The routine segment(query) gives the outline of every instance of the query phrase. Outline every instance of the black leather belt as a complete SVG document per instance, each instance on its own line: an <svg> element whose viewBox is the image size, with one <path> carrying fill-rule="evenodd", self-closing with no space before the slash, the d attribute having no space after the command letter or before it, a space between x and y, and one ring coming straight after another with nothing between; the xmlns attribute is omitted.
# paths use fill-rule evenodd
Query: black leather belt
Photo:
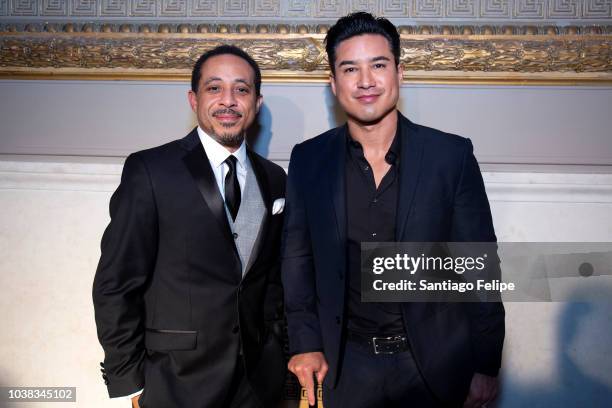
<svg viewBox="0 0 612 408"><path fill-rule="evenodd" d="M369 336L355 332L349 331L347 336L348 340L359 345L363 348L369 350L374 354L394 354L406 351L410 348L408 342L406 335L396 335L384 337L378 336Z"/></svg>

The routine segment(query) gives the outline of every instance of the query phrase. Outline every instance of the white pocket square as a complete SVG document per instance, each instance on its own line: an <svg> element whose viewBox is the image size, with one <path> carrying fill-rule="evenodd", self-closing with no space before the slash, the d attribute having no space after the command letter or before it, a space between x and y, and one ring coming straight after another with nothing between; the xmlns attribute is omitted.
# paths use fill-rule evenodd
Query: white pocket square
<svg viewBox="0 0 612 408"><path fill-rule="evenodd" d="M279 198L274 201L272 209L272 214L275 215L280 214L283 212L285 204L285 199L283 198Z"/></svg>

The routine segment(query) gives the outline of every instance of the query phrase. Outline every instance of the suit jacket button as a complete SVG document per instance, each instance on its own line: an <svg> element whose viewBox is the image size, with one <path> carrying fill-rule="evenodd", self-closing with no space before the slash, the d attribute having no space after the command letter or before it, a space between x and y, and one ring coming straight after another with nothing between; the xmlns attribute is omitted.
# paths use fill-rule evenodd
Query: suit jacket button
<svg viewBox="0 0 612 408"><path fill-rule="evenodd" d="M233 238L236 239L238 238L238 235L235 231L233 234Z"/></svg>
<svg viewBox="0 0 612 408"><path fill-rule="evenodd" d="M237 325L232 328L232 332L233 334L237 334L239 331L239 326Z"/></svg>

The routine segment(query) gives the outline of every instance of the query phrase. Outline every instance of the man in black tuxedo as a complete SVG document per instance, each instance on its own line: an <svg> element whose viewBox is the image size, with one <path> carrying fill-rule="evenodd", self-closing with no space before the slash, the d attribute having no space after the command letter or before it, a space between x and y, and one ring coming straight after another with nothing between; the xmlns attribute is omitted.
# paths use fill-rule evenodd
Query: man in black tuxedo
<svg viewBox="0 0 612 408"><path fill-rule="evenodd" d="M102 238L101 255L93 286L93 296L98 336L105 353L103 373L110 397L131 397L134 406L150 408L189 407L268 407L280 399L286 369L281 347L274 334L282 318L282 288L280 284L279 253L284 203L285 173L283 169L253 152L245 144L245 131L253 122L262 103L260 70L255 61L241 49L231 46L220 46L202 55L193 69L189 102L198 119L198 126L185 137L162 146L132 154L126 160L120 184L110 201L111 221Z"/></svg>
<svg viewBox="0 0 612 408"><path fill-rule="evenodd" d="M290 159L282 255L282 270L291 357L289 368L307 390L310 403L314 402L314 377L323 384L323 400L325 408L483 406L495 397L504 335L504 310L501 303L361 303L360 242L492 242L496 240L483 180L469 140L409 122L397 109L402 74L399 33L388 20L365 13L356 13L340 19L327 33L326 48L331 68L330 87L348 117L347 124L295 146Z"/></svg>

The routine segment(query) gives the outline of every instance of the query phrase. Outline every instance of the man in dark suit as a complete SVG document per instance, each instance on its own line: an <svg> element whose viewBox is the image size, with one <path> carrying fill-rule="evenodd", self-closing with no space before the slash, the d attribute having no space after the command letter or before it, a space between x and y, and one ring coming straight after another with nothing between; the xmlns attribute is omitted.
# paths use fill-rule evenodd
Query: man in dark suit
<svg viewBox="0 0 612 408"><path fill-rule="evenodd" d="M131 397L134 405L148 408L191 407L268 407L280 399L286 369L280 345L275 339L274 326L282 321L282 289L280 283L279 254L286 175L282 168L259 156L244 144L245 131L253 122L262 103L260 70L255 61L241 49L231 46L220 46L202 55L193 69L189 101L200 125L182 139L151 149L131 154L126 160L120 185L110 201L111 221L102 238L101 255L93 286L93 296L98 335L105 352L103 375L111 397Z"/></svg>
<svg viewBox="0 0 612 408"><path fill-rule="evenodd" d="M348 117L347 124L295 146L290 159L282 254L282 270L291 357L289 368L307 390L310 403L314 402L314 377L323 384L323 400L325 408L482 406L495 397L504 335L504 310L501 303L366 303L361 301L360 242L487 242L496 240L483 181L469 140L409 122L396 108L402 79L399 34L388 20L365 13L356 13L340 19L327 33L326 47L331 69L330 87Z"/></svg>

